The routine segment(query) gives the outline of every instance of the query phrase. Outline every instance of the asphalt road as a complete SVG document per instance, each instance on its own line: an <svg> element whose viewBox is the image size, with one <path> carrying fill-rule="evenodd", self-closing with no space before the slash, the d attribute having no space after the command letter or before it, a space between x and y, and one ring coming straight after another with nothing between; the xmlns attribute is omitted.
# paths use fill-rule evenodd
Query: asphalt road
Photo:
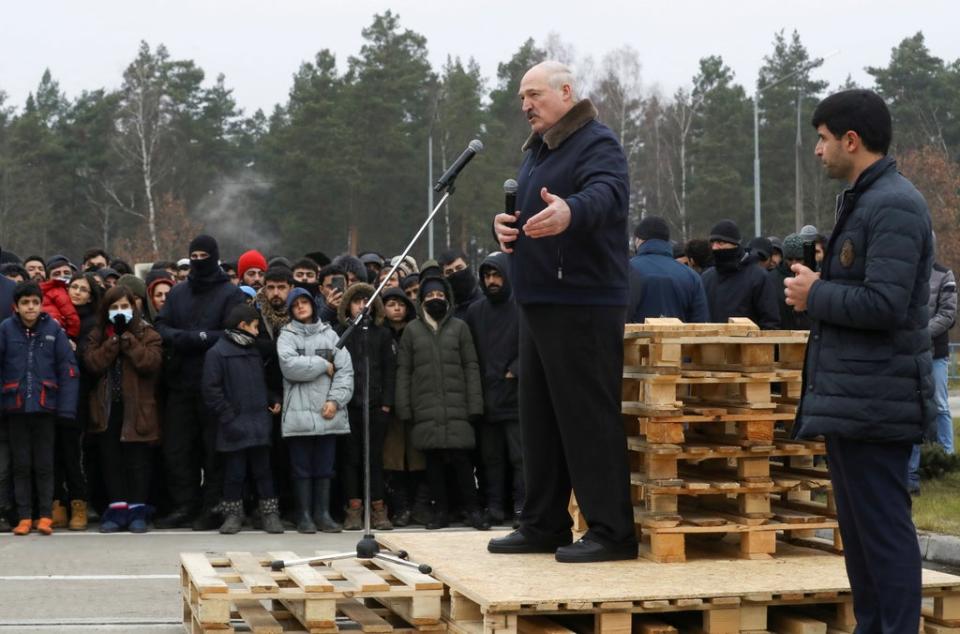
<svg viewBox="0 0 960 634"><path fill-rule="evenodd" d="M0 533L0 634L17 633L130 632L153 634L183 633L179 591L179 553L190 551L211 552L288 550L307 556L317 550L352 551L360 535L359 531L330 535L301 535L293 531L278 536L248 530L234 536L222 536L215 532L156 531L143 535L125 533L102 535L96 532L74 533L59 531L48 537L33 534L23 537Z"/></svg>

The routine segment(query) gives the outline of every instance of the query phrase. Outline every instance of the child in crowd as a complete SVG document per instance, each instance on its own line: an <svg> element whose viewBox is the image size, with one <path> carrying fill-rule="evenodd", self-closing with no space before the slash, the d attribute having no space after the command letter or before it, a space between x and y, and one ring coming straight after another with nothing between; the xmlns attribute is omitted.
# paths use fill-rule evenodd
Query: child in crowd
<svg viewBox="0 0 960 634"><path fill-rule="evenodd" d="M144 321L133 293L120 284L106 292L98 310L98 321L82 348L85 367L97 383L90 396L90 425L88 430L94 437L100 460L100 467L109 505L101 517L100 533L113 533L127 528L134 533L148 532L148 503L153 465L153 446L160 440L160 416L156 395L163 355L161 336Z"/></svg>
<svg viewBox="0 0 960 634"><path fill-rule="evenodd" d="M453 470L468 524L479 530L486 530L491 527L479 506L471 456L475 443L472 421L478 422L483 412L480 375L476 353L468 325L453 316L452 291L447 281L439 277L427 277L421 282L419 318L406 327L400 343L396 398L397 414L401 420L413 422L412 439L414 446L425 453L427 479L435 504L433 519L425 528L436 529L447 527L450 522L445 472L448 466Z"/></svg>
<svg viewBox="0 0 960 634"><path fill-rule="evenodd" d="M67 337L62 328L42 311L43 294L35 282L24 282L17 285L13 293L15 315L0 324L0 376L2 380L2 406L8 431L13 467L15 498L20 521L14 530L15 535L27 535L32 529L33 497L36 493L38 521L36 530L46 535L53 534L52 508L54 481L53 461L56 417L75 418L79 386L79 375L75 357Z"/></svg>
<svg viewBox="0 0 960 634"><path fill-rule="evenodd" d="M396 358L394 339L389 329L384 326L384 306L379 296L372 305L366 343L367 359L363 355L364 345L361 327L356 328L344 344L350 353L354 371L354 391L348 409L351 434L344 438L340 474L347 506L345 510L344 529L357 530L362 529L362 499L364 464L364 386L366 381L365 368L369 361L369 430L371 525L376 530L391 530L393 526L389 519L388 510L384 502L383 453L385 434L395 396ZM355 283L347 289L338 310L340 325L339 330L342 334L364 309L374 291L373 286L365 283Z"/></svg>
<svg viewBox="0 0 960 634"><path fill-rule="evenodd" d="M328 324L320 320L315 302L310 293L302 288L294 288L288 295L287 306L292 321L282 328L277 345L279 361L284 380L284 399L282 411L282 433L288 445L294 494L297 507L297 531L303 533L314 533L319 529L324 532L339 532L343 528L330 517L330 498L336 450L336 436L351 433L346 408L352 397L354 385L352 361L348 350L335 348L339 337Z"/></svg>
<svg viewBox="0 0 960 634"><path fill-rule="evenodd" d="M205 355L203 371L202 392L205 405L219 421L215 448L224 455L224 521L219 530L221 534L235 534L241 530L243 518L243 487L248 467L256 483L262 526L267 533L276 534L284 532L270 467L271 414L280 413L280 403L269 403L262 359L254 341L258 334L260 314L248 304L240 304L231 309L224 323L224 334Z"/></svg>

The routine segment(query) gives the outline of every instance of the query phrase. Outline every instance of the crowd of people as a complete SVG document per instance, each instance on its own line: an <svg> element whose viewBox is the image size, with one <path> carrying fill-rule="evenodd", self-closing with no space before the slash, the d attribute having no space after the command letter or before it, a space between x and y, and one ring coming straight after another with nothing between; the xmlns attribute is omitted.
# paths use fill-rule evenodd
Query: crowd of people
<svg viewBox="0 0 960 634"><path fill-rule="evenodd" d="M457 521L481 530L517 522L525 498L517 384L520 311L510 287L510 256L497 252L485 258L476 274L463 253L451 250L419 266L413 257L387 259L374 252L330 258L316 251L294 261L249 250L235 262L221 261L217 240L203 234L190 242L187 259L156 262L138 272L99 248L86 252L79 266L63 256L21 258L0 251L0 365L3 417L0 427L0 530L49 533L59 527L82 531L98 516L101 532L146 532L152 527L238 532L247 523L273 534L291 528L304 533L362 529L364 498L364 407L369 406L371 522L376 531L415 524L436 530ZM734 221L718 221L706 239L676 244L664 219L648 215L634 229L627 322L668 315L689 322L726 322L729 317L748 317L765 329L807 329L807 316L787 304L782 290L793 263L802 262L806 242L821 260L827 239L810 225L795 234L744 241ZM947 332L956 318L956 284L951 271L939 266L931 280L930 311L937 384L941 443L953 452L946 388ZM349 329L383 280L385 289L369 308L365 328ZM917 488L918 450L912 463L912 487Z"/></svg>
<svg viewBox="0 0 960 634"><path fill-rule="evenodd" d="M238 532L247 523L266 531L332 532L363 529L364 490L368 485L373 529L420 524L434 530L458 521L481 530L516 520L524 500L517 397L518 310L511 293L507 257L497 253L484 260L477 276L463 253L450 251L419 266L413 257L386 260L376 252L330 258L317 251L294 261L249 250L235 262L222 262L215 238L202 234L190 242L187 259L156 262L135 274L129 265L99 249L89 250L78 266L62 255L20 258L0 251L0 367L3 417L0 426L0 530L48 534L61 527L82 531L96 518L101 532L147 532L151 527ZM370 475L364 482L365 407L369 413ZM377 285L385 281L384 292L367 307Z"/></svg>

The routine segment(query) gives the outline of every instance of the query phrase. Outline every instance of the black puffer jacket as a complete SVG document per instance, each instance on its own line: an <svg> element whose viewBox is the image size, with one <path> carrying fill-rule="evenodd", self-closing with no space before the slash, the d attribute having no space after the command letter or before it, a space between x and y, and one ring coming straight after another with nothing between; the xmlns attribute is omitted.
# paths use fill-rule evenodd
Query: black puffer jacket
<svg viewBox="0 0 960 634"><path fill-rule="evenodd" d="M202 396L207 407L218 422L216 449L222 452L235 451L250 447L270 445L272 418L268 410L268 397L261 356L253 342L253 337L249 337L249 342L241 346L231 339L230 333L226 333L206 354L202 383Z"/></svg>
<svg viewBox="0 0 960 634"><path fill-rule="evenodd" d="M925 201L912 184L897 172L894 159L886 157L873 164L838 199L837 223L827 245L821 269L821 279L813 284L808 299L808 313L813 320L805 365L804 388L796 433L802 438L829 435L866 441L917 442L936 415L930 346L928 300L933 255L930 217Z"/></svg>
<svg viewBox="0 0 960 634"><path fill-rule="evenodd" d="M505 253L496 253L487 257L480 266L480 283L485 295L481 300L471 305L466 318L476 345L483 386L485 421L492 422L518 420L519 330L519 309L513 297L509 281L509 260ZM504 279L504 285L496 295L491 295L483 279L483 275L486 269L496 269ZM506 378L509 371L513 377Z"/></svg>
<svg viewBox="0 0 960 634"><path fill-rule="evenodd" d="M384 406L392 407L394 403L396 372L396 352L393 337L388 328L383 325L384 307L380 297L375 300L372 312L373 321L368 330L368 342L370 370L370 410ZM362 407L365 375L365 366L362 350L362 334L358 327L343 345L350 353L354 368L354 390L350 403L351 407ZM365 283L357 283L346 289L338 311L339 324L335 329L338 335L342 335L351 323L349 312L351 302L358 293L362 292L369 296L374 292L373 286Z"/></svg>
<svg viewBox="0 0 960 634"><path fill-rule="evenodd" d="M396 414L402 420L412 420L414 424L411 436L414 447L421 450L442 449L472 449L475 445L474 431L469 419L483 415L481 380L473 341L466 323L453 317L451 307L439 322L437 331L427 322L428 316L424 315L421 296L419 318L407 325L401 338L398 360L396 399ZM453 296L449 284L444 281L449 299Z"/></svg>
<svg viewBox="0 0 960 634"><path fill-rule="evenodd" d="M719 264L703 272L702 279L712 323L727 323L730 317L748 317L762 329L776 329L780 327L780 317L774 283L766 271L760 268L754 259L748 256L734 265ZM738 260L742 254L742 248L737 247Z"/></svg>

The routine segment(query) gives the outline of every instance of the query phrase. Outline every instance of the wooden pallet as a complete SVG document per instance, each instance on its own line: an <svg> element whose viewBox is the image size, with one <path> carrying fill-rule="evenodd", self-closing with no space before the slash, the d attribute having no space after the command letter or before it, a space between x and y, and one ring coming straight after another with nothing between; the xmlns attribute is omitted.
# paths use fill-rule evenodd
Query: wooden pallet
<svg viewBox="0 0 960 634"><path fill-rule="evenodd" d="M697 407L706 408L766 409L775 410L781 399L795 399L800 396L802 379L800 370L790 369L774 369L762 372L713 371L678 369L676 373L663 373L627 370L623 372L622 397L624 402L641 404L652 411L669 411L679 408L684 409Z"/></svg>
<svg viewBox="0 0 960 634"><path fill-rule="evenodd" d="M645 560L578 565L574 575L569 565L556 563L550 555L503 556L485 552L486 540L495 535L468 532L431 535L407 533L381 537L388 546L408 550L415 559L433 564L436 576L446 587L442 614L450 631L460 634L569 634L573 632L602 634L706 632L710 634L852 632L855 627L850 590L842 558L785 545L786 557L775 561L741 561L712 559L665 567ZM924 617L923 630L929 634L952 634L960 621L960 577L923 570Z"/></svg>
<svg viewBox="0 0 960 634"><path fill-rule="evenodd" d="M297 559L292 552L273 552L260 556L245 552L229 552L222 556L194 553L181 553L181 592L183 599L183 622L187 632L193 634L250 631L261 633L288 632L291 627L314 634L334 634L347 619L364 632L378 633L433 632L446 629L441 620L442 584L432 577L385 562L351 559L335 561L327 565L301 565L289 567L280 572L272 572L268 566L273 559Z"/></svg>

